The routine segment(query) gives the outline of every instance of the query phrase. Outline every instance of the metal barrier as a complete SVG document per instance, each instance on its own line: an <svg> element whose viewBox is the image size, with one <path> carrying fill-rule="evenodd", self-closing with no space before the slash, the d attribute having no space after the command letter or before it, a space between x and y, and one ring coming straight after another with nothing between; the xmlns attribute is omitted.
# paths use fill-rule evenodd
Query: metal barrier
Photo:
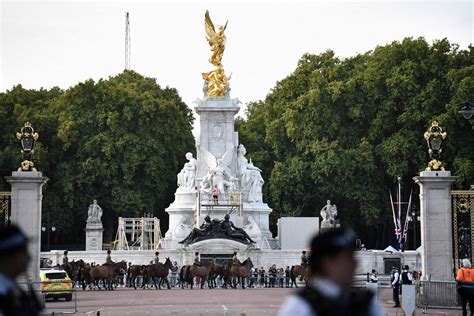
<svg viewBox="0 0 474 316"><path fill-rule="evenodd" d="M461 307L460 298L456 290L456 282L444 281L418 281L416 284L416 306L422 308L425 313L428 308L455 309L460 309Z"/></svg>

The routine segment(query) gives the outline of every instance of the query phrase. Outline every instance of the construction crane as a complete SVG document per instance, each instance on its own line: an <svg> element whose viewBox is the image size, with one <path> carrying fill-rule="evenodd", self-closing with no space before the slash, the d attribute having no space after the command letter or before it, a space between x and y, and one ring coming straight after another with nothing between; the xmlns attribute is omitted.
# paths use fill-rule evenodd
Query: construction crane
<svg viewBox="0 0 474 316"><path fill-rule="evenodd" d="M126 19L125 20L125 68L126 70L130 70L131 44L130 31L129 12L127 11L125 15Z"/></svg>

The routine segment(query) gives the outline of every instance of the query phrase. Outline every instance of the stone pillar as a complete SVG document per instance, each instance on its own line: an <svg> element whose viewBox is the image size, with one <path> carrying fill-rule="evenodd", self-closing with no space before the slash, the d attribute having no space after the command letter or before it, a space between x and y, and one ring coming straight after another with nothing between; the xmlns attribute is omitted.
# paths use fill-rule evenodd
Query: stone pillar
<svg viewBox="0 0 474 316"><path fill-rule="evenodd" d="M48 181L48 177L43 177L41 172L12 172L12 177L5 177L11 186L12 197L11 200L11 222L17 225L22 229L29 239L28 250L31 256L31 260L26 273L28 278L35 282L40 282L40 258L41 236L42 200L42 187Z"/></svg>
<svg viewBox="0 0 474 316"><path fill-rule="evenodd" d="M86 234L86 241L85 250L88 251L101 251L102 249L103 237L103 228L102 223L87 223L85 230Z"/></svg>
<svg viewBox="0 0 474 316"><path fill-rule="evenodd" d="M453 236L452 231L452 217L450 187L457 177L451 176L451 171L422 171L419 176L413 178L415 182L420 186L420 203L422 260L422 273L424 279L431 277L432 280L438 280L453 281L454 277L454 273L452 240Z"/></svg>

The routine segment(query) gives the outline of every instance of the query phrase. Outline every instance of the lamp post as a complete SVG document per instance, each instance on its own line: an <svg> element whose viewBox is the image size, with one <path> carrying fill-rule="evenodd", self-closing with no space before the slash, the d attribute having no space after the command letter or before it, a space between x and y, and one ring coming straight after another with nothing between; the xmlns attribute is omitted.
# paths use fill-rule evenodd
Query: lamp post
<svg viewBox="0 0 474 316"><path fill-rule="evenodd" d="M420 220L420 217L416 211L416 209L414 205L413 205L409 214L408 221L413 222L414 234L414 250L416 250L417 242L417 222L421 221Z"/></svg>
<svg viewBox="0 0 474 316"><path fill-rule="evenodd" d="M50 251L50 232L54 232L53 233L56 231L56 227L54 225L50 227L46 226L43 226L42 225L41 230L44 234L45 231L47 234L47 246L46 251Z"/></svg>
<svg viewBox="0 0 474 316"><path fill-rule="evenodd" d="M474 114L474 109L472 103L468 101L464 101L466 102L463 102L461 108L458 112L458 113L462 114L465 119L467 120L471 119Z"/></svg>

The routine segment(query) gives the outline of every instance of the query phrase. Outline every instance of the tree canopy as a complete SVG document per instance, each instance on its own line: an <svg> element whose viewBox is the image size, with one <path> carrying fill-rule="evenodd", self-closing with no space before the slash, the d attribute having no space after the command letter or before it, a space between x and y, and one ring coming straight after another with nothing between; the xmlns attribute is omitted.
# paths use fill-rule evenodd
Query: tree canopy
<svg viewBox="0 0 474 316"><path fill-rule="evenodd" d="M407 38L352 57L341 60L330 50L318 55L306 54L301 57L294 72L276 84L265 100L249 103L247 117L237 122L241 142L245 144L255 164L265 166L264 175L267 182L264 189L266 199L273 209L272 222L281 216L317 216L328 198L337 205L343 222L354 227L364 238L377 223L390 223L391 214L388 190L394 187L398 176L402 177L404 190L416 189L412 178L425 168L428 160L426 143L422 135L435 119L448 133L444 158L446 168L459 178L455 186L465 188L474 181L474 131L470 123L457 113L463 101L474 99L474 49L462 50L445 39L429 44L422 38ZM385 225L380 229L392 231L392 227Z"/></svg>
<svg viewBox="0 0 474 316"><path fill-rule="evenodd" d="M176 174L185 160L184 154L194 148L194 139L191 132L193 119L191 111L182 100L174 88L161 88L154 79L144 77L133 71L125 71L117 76L96 82L88 80L63 91L57 88L49 90L25 90L20 85L0 95L0 131L3 144L0 153L0 169L3 176L18 168L20 160L19 146L13 134L28 120L40 134L35 159L38 169L50 178L44 191L43 208L43 221L60 227L58 234L63 242L78 243L78 236L82 237L89 204L96 198L104 211L103 219L107 235L104 240L111 240L115 233L117 216L140 217L145 213L150 213L162 219L166 218L164 210L172 201L176 185ZM165 220L162 228L168 227Z"/></svg>

